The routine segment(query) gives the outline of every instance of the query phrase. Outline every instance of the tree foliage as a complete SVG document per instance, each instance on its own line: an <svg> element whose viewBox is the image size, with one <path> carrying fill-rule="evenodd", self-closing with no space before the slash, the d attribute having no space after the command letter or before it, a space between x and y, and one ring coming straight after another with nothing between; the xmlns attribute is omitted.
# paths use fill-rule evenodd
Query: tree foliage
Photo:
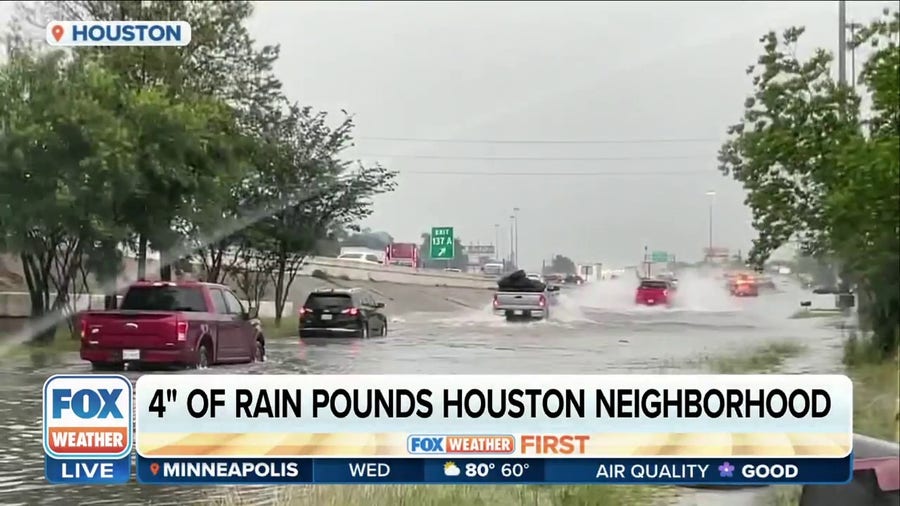
<svg viewBox="0 0 900 506"><path fill-rule="evenodd" d="M575 274L577 270L575 263L569 258L560 254L554 256L549 267L550 272L564 274Z"/></svg>
<svg viewBox="0 0 900 506"><path fill-rule="evenodd" d="M27 12L37 19L49 8L67 19L88 18L102 20L157 19L187 20L192 26L192 42L188 48L125 47L84 49L77 52L44 52L28 45L22 17L15 22L7 61L0 65L0 184L0 250L17 254L23 262L35 318L48 314L57 322L77 280L92 275L107 293L115 293L124 245L160 250L162 279L171 277L170 267L195 257L202 261L205 279L239 285L256 308L269 283L275 288L277 315L281 316L291 285L303 260L336 231L354 228L356 222L370 214L373 196L394 189L394 173L380 166L369 166L344 160L343 151L352 144L353 120L349 114L335 122L328 113L288 102L272 69L278 55L278 47L256 48L244 25L252 13L251 2L76 1L46 2ZM44 335L53 335L54 323Z"/></svg>
<svg viewBox="0 0 900 506"><path fill-rule="evenodd" d="M749 256L752 263L760 266L776 248L793 239L800 240L805 254L838 259L846 278L851 279L872 303L864 308L883 353L893 353L897 346L897 328L900 315L898 268L900 261L900 81L900 13L885 11L883 16L861 31L852 46L868 44L874 49L862 67L859 90L833 81L830 54L820 48L809 60L800 60L795 53L803 28L788 28L780 38L773 32L762 37L763 53L756 65L749 67L755 92L746 100L743 120L729 128L730 139L720 148L720 170L744 184L759 236ZM870 112L861 109L863 95L873 103Z"/></svg>

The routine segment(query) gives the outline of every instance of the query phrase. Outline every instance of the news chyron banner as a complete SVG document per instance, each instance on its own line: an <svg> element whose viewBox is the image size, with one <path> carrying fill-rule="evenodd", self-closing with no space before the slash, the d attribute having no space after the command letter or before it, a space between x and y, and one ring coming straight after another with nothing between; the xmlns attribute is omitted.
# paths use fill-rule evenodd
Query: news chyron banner
<svg viewBox="0 0 900 506"><path fill-rule="evenodd" d="M682 485L843 484L852 478L852 386L848 377L827 375L551 375L201 375L143 375L135 383L135 476L140 483L167 485L259 484L352 484L375 483L416 484L678 484ZM115 412L127 413L127 388L117 376L84 376L80 386L51 378L45 390L45 444L48 479L55 482L122 482L131 478L118 463L131 425L116 425Z"/></svg>

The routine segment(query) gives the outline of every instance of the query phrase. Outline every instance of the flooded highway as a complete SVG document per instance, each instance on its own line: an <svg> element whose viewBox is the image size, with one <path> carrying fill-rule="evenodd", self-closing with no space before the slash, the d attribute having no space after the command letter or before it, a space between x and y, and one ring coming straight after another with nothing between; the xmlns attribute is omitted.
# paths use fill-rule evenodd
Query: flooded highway
<svg viewBox="0 0 900 506"><path fill-rule="evenodd" d="M800 355L783 363L783 372L838 372L842 332L820 319L790 319L803 296L799 288L785 284L778 292L745 299L731 299L718 281L684 276L675 308L637 308L632 305L634 280L616 280L562 292L554 321L530 323L508 323L490 313L487 299L483 310L431 313L395 308L388 338L300 343L296 339L270 340L268 361L262 364L220 367L198 373L299 374L343 373L366 374L393 373L515 373L519 374L584 373L598 374L637 373L683 373L709 371L707 357L740 355L770 343L796 343L804 348ZM87 373L91 369L73 353L50 361L21 358L16 363L6 359L0 366L0 437L7 442L0 458L0 504L172 504L208 500L223 495L234 495L234 489L144 487L136 484L116 487L55 487L44 482L40 422L41 386L49 375L62 372ZM241 503L272 503L271 487L241 489ZM284 325L296 325L291 317ZM141 373L127 372L134 379Z"/></svg>

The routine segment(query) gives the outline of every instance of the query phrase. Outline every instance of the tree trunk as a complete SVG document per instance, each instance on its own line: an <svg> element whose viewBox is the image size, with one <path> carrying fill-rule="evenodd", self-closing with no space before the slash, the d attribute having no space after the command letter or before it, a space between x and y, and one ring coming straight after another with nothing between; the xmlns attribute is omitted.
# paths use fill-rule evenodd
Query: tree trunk
<svg viewBox="0 0 900 506"><path fill-rule="evenodd" d="M168 254L164 251L160 251L159 258L159 275L161 281L172 281L172 271L171 262Z"/></svg>
<svg viewBox="0 0 900 506"><path fill-rule="evenodd" d="M145 234L140 234L139 239L137 265L137 276L138 280L146 280L146 270L147 248L147 238Z"/></svg>
<svg viewBox="0 0 900 506"><path fill-rule="evenodd" d="M275 287L275 323L276 327L280 327L284 306L284 299L283 295L285 288L285 276L287 265L287 252L281 251L277 260L277 269Z"/></svg>
<svg viewBox="0 0 900 506"><path fill-rule="evenodd" d="M31 310L30 321L42 321L49 313L49 268L45 268L46 263L34 255L22 253L20 256L31 302ZM47 328L40 330L32 336L31 343L36 344L47 344L53 341L57 328L58 322L54 322Z"/></svg>

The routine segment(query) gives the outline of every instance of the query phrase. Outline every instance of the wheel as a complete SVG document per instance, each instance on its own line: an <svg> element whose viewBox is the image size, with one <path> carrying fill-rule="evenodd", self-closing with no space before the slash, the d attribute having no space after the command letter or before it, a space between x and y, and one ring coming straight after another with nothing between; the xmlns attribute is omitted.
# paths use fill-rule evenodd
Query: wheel
<svg viewBox="0 0 900 506"><path fill-rule="evenodd" d="M91 364L93 371L120 371L124 370L125 364L123 363L112 363L96 362L92 362Z"/></svg>
<svg viewBox="0 0 900 506"><path fill-rule="evenodd" d="M369 337L369 325L367 321L361 324L360 337L363 339L368 339Z"/></svg>
<svg viewBox="0 0 900 506"><path fill-rule="evenodd" d="M211 349L207 343L202 343L198 349L198 360L197 367L200 369L204 369L209 367L212 361L211 358Z"/></svg>
<svg viewBox="0 0 900 506"><path fill-rule="evenodd" d="M380 337L386 337L388 332L387 322L388 321L384 320L381 328L379 333Z"/></svg>
<svg viewBox="0 0 900 506"><path fill-rule="evenodd" d="M253 361L260 362L265 362L266 358L266 353L264 339L261 337L256 339Z"/></svg>

